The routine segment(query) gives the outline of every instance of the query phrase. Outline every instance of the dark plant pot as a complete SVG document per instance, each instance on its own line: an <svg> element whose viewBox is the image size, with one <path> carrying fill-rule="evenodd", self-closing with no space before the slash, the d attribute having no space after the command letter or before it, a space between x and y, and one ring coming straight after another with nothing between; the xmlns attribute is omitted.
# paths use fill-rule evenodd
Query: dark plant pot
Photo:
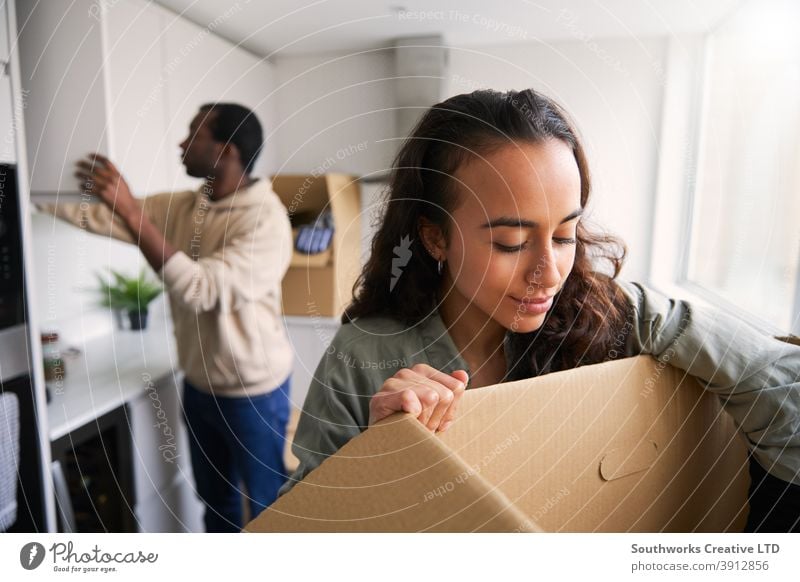
<svg viewBox="0 0 800 582"><path fill-rule="evenodd" d="M146 329L148 312L145 308L144 310L140 311L129 311L128 313L131 325L131 330L142 330Z"/></svg>

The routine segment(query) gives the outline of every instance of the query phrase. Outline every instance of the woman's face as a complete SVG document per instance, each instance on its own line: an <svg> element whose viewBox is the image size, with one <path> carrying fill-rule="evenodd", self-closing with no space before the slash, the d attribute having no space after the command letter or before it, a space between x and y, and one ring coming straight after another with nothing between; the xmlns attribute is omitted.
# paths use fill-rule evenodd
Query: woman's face
<svg viewBox="0 0 800 582"><path fill-rule="evenodd" d="M491 318L507 330L524 333L538 329L554 302L552 298L563 286L574 264L576 227L581 213L580 196L581 184L579 170L570 146L559 140L552 139L538 144L511 143L481 157L475 156L458 168L454 175L459 191L459 205L451 215L449 243L445 251L448 284L453 284L450 292L462 295L460 303L480 312L473 315Z"/></svg>

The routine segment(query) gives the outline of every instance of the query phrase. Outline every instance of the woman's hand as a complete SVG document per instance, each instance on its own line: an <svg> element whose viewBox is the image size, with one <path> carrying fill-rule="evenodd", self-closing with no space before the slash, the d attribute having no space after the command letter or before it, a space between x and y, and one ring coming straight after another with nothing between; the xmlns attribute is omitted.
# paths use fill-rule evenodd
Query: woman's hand
<svg viewBox="0 0 800 582"><path fill-rule="evenodd" d="M468 376L465 371L459 370L449 374L437 370L426 364L417 364L412 367L399 370L394 376L386 380L378 393L371 397L369 426L396 412L407 412L414 415L430 430L434 432L446 430L454 420L458 404L468 382Z"/></svg>

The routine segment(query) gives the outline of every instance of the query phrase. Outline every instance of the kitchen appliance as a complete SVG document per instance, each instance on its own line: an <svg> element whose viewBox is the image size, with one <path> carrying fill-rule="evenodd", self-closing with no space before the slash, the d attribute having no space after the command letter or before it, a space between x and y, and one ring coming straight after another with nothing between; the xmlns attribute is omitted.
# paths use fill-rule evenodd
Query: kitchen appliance
<svg viewBox="0 0 800 582"><path fill-rule="evenodd" d="M0 330L6 329L24 324L24 276L22 264L22 239L16 173L16 167L8 164L0 164Z"/></svg>
<svg viewBox="0 0 800 582"><path fill-rule="evenodd" d="M19 455L17 459L16 482L16 514L13 523L6 530L10 532L37 532L46 531L44 488L41 467L41 454L38 431L39 426L34 385L31 372L28 332L26 324L24 296L25 287L21 217L16 166L8 164L0 164L0 394L14 399L19 425Z"/></svg>

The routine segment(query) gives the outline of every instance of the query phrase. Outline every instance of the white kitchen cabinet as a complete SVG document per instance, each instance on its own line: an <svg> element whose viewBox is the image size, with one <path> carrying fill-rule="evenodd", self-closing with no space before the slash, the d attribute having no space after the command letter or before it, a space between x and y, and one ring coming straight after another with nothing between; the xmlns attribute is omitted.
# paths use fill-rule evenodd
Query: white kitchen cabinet
<svg viewBox="0 0 800 582"><path fill-rule="evenodd" d="M144 394L129 402L131 428L133 447L132 456L135 490L137 500L147 498L172 483L186 467L188 448L185 437L185 430L181 416L181 408L175 384L169 375L159 379L149 379L145 384Z"/></svg>
<svg viewBox="0 0 800 582"><path fill-rule="evenodd" d="M293 407L298 409L302 408L317 367L341 325L338 318L324 317L284 316L288 336L295 353L294 363L290 385L290 397Z"/></svg>
<svg viewBox="0 0 800 582"><path fill-rule="evenodd" d="M14 128L14 103L11 82L9 60L8 31L8 16L5 7L0 7L0 163L16 163L16 144Z"/></svg>
<svg viewBox="0 0 800 582"><path fill-rule="evenodd" d="M157 533L204 532L203 516L204 508L202 504L191 491L187 491L181 484L173 484L144 500L138 500L135 510L139 532L144 533Z"/></svg>
<svg viewBox="0 0 800 582"><path fill-rule="evenodd" d="M11 47L9 43L9 27L8 22L9 18L5 5L0 10L0 61L6 64L9 60Z"/></svg>
<svg viewBox="0 0 800 582"><path fill-rule="evenodd" d="M129 403L132 440L132 456L137 518L139 522L139 531L152 532L203 531L202 521L203 507L195 492L190 459L188 436L183 420L179 394L182 389L179 376L168 373L160 378L148 380L144 393Z"/></svg>
<svg viewBox="0 0 800 582"><path fill-rule="evenodd" d="M105 79L102 68L104 55L100 22L88 15L93 3L88 0L77 0L71 3L51 3L17 2L19 30L19 53L22 84L27 96L26 131L31 191L77 190L73 176L73 162L89 151L109 152L107 130L108 111Z"/></svg>
<svg viewBox="0 0 800 582"><path fill-rule="evenodd" d="M16 146L14 118L14 104L10 77L7 72L7 68L0 63L0 97L0 163L16 163ZM0 23L0 29L5 25Z"/></svg>
<svg viewBox="0 0 800 582"><path fill-rule="evenodd" d="M273 87L273 78L271 66L261 59L213 34L207 29L175 16L166 26L164 32L164 60L169 72L168 108L170 115L167 141L176 147L187 136L189 124L201 105L214 102L235 102L254 110L264 129L266 138L272 126L274 99L270 94ZM267 176L274 170L273 144L270 139L255 166L255 175ZM183 173L183 168L171 168L170 182L179 187L190 187L197 182Z"/></svg>
<svg viewBox="0 0 800 582"><path fill-rule="evenodd" d="M75 162L93 150L107 155L115 162L131 185L134 194L140 196L155 192L199 187L199 180L185 176L178 145L188 133L188 124L200 104L213 101L235 101L256 109L264 127L272 126L272 102L268 96L273 87L271 65L248 52L160 6L144 0L119 0L107 3L94 0L76 0L70 3L20 2L20 51L23 85L28 92L26 129L32 193L79 192L73 174ZM258 165L261 175L272 170L270 153Z"/></svg>
<svg viewBox="0 0 800 582"><path fill-rule="evenodd" d="M109 82L109 113L112 136L110 153L115 164L120 168L134 193L139 196L170 188L169 176L181 167L178 145L168 139L164 129L170 123L166 99L167 79L163 70L162 54L164 25L172 13L156 5L135 0L118 0L106 11L107 53L107 70Z"/></svg>

